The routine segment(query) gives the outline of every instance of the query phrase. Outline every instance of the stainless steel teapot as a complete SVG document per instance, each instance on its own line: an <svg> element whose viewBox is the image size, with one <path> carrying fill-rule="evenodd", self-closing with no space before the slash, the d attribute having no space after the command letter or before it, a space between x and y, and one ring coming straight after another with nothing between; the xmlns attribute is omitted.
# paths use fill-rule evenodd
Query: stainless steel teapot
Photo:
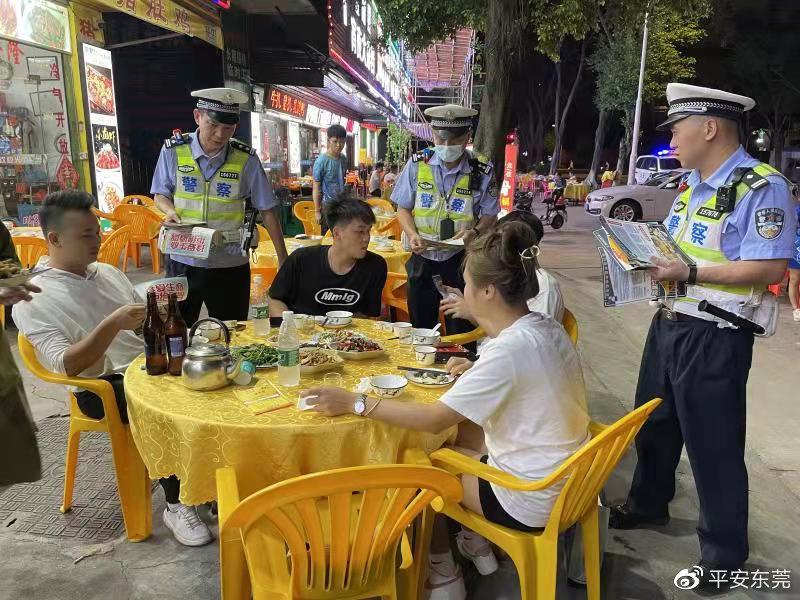
<svg viewBox="0 0 800 600"><path fill-rule="evenodd" d="M182 383L189 389L200 391L209 391L224 387L237 377L241 368L242 359L234 361L229 353L230 341L230 333L227 327L222 321L212 318L197 320L189 332L189 346L186 350L182 368ZM225 345L207 343L193 344L192 341L199 324L209 322L218 324L225 337Z"/></svg>

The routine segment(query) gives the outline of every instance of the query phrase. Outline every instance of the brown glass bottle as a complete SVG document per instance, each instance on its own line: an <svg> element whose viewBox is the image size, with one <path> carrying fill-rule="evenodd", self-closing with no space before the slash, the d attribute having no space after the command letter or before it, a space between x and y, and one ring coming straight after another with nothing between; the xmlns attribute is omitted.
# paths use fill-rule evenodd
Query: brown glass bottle
<svg viewBox="0 0 800 600"><path fill-rule="evenodd" d="M185 351L187 344L187 326L180 313L177 297L176 293L170 293L168 297L168 312L164 327L164 333L168 358L168 371L170 375L177 376L181 375Z"/></svg>
<svg viewBox="0 0 800 600"><path fill-rule="evenodd" d="M168 366L168 361L164 333L164 324L160 316L155 292L147 292L147 311L143 329L143 335L145 343L146 370L149 375L159 375L167 372Z"/></svg>

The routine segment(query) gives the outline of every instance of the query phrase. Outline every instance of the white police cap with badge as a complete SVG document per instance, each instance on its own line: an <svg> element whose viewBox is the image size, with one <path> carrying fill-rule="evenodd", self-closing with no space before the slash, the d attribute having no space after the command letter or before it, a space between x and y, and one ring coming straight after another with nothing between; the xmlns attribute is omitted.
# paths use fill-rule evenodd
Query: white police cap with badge
<svg viewBox="0 0 800 600"><path fill-rule="evenodd" d="M208 116L220 123L229 124L238 124L241 107L239 106L248 102L248 96L243 92L237 89L224 87L225 88L209 88L192 91L191 96L198 98L196 108L208 111Z"/></svg>
<svg viewBox="0 0 800 600"><path fill-rule="evenodd" d="M667 120L657 127L661 130L668 129L671 124L688 117L697 115L721 117L738 122L742 120L744 113L750 110L755 106L755 102L752 98L716 89L680 83L669 83L666 92L669 107Z"/></svg>
<svg viewBox="0 0 800 600"><path fill-rule="evenodd" d="M428 108L423 113L430 118L430 126L441 139L448 140L460 137L465 134L472 128L473 118L479 112L473 109L453 104L447 104Z"/></svg>

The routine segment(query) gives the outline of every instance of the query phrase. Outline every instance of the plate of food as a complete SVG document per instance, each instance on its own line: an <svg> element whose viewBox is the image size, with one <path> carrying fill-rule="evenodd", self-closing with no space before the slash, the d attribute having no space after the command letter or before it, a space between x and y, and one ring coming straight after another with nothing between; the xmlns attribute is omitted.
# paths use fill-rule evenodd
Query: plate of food
<svg viewBox="0 0 800 600"><path fill-rule="evenodd" d="M456 377L443 370L426 369L425 371L407 370L404 374L407 380L413 384L425 387L445 387L450 385L455 381Z"/></svg>
<svg viewBox="0 0 800 600"><path fill-rule="evenodd" d="M104 182L99 187L98 194L104 203L103 209L109 213L113 213L117 206L121 204L123 197L121 188L115 182Z"/></svg>
<svg viewBox="0 0 800 600"><path fill-rule="evenodd" d="M278 361L278 350L274 347L263 344L252 344L245 346L231 348L231 354L234 359L241 358L250 362L258 369L267 369L277 367Z"/></svg>
<svg viewBox="0 0 800 600"><path fill-rule="evenodd" d="M115 170L120 169L120 160L112 145L107 143L102 145L100 151L96 154L95 163L97 168L101 170Z"/></svg>
<svg viewBox="0 0 800 600"><path fill-rule="evenodd" d="M335 369L343 365L344 361L335 351L323 348L313 347L302 347L300 350L300 370L301 374L309 374L318 373Z"/></svg>
<svg viewBox="0 0 800 600"><path fill-rule="evenodd" d="M0 287L17 287L26 283L35 276L49 269L45 268L34 271L23 269L12 259L0 259Z"/></svg>
<svg viewBox="0 0 800 600"><path fill-rule="evenodd" d="M91 112L109 115L114 115L115 111L113 97L113 87L109 71L108 75L102 72L99 68L88 65L86 67L86 82Z"/></svg>
<svg viewBox="0 0 800 600"><path fill-rule="evenodd" d="M327 347L338 352L340 357L350 360L364 360L385 355L385 350L381 345L361 334L348 330L341 330L334 333L326 333L314 335L314 341L319 344Z"/></svg>

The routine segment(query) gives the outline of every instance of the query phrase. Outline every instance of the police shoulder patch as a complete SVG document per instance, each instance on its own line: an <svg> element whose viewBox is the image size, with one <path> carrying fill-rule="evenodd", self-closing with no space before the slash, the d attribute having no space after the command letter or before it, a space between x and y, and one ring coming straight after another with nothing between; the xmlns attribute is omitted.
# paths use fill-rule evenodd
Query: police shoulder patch
<svg viewBox="0 0 800 600"><path fill-rule="evenodd" d="M770 240L779 237L783 229L785 221L785 213L783 209L777 208L763 208L756 211L754 216L756 229L759 236L765 239Z"/></svg>
<svg viewBox="0 0 800 600"><path fill-rule="evenodd" d="M255 155L255 150L248 145L232 137L229 142L230 146L235 149L249 154L251 155Z"/></svg>
<svg viewBox="0 0 800 600"><path fill-rule="evenodd" d="M164 142L165 148L171 148L188 143L189 143L190 139L189 134L184 133L178 137L174 136L166 139Z"/></svg>

